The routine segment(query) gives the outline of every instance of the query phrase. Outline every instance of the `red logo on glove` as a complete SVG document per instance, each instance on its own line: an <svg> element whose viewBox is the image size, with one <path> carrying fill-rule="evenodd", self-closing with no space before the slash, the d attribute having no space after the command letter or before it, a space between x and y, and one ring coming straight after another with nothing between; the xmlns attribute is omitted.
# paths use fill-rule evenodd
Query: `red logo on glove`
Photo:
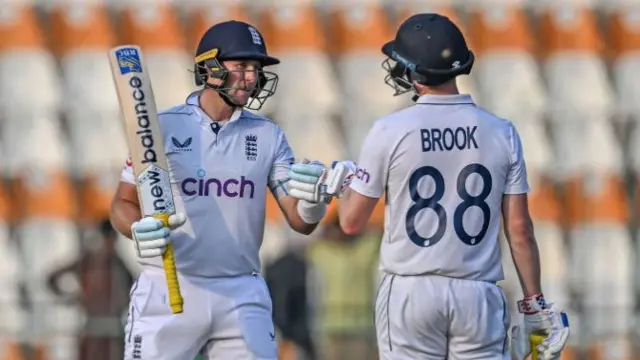
<svg viewBox="0 0 640 360"><path fill-rule="evenodd" d="M520 313L527 314L534 314L542 310L547 309L546 301L543 294L537 294L532 296L531 296L517 302L518 308Z"/></svg>

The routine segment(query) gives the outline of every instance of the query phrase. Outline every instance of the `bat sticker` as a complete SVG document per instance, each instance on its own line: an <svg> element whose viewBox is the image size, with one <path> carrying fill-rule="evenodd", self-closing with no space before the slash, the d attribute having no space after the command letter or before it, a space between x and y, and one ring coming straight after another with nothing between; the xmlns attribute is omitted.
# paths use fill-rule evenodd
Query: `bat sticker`
<svg viewBox="0 0 640 360"><path fill-rule="evenodd" d="M117 60L121 75L124 75L128 73L142 73L142 68L140 58L137 49L133 48L125 48L117 51L115 55L116 55Z"/></svg>

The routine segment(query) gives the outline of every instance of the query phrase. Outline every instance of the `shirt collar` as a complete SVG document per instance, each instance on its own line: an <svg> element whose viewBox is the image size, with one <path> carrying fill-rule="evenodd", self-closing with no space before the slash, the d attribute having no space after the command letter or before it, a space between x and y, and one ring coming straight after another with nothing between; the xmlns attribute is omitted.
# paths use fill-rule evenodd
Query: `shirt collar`
<svg viewBox="0 0 640 360"><path fill-rule="evenodd" d="M475 104L470 94L457 94L455 95L423 95L418 98L416 102L417 104L436 105L475 105Z"/></svg>
<svg viewBox="0 0 640 360"><path fill-rule="evenodd" d="M209 122L213 121L203 110L200 106L199 100L202 90L197 90L188 95L186 100L186 104L194 106L198 109L198 113L200 114L201 120L203 122L209 123ZM227 122L231 123L241 118L243 114L243 108L236 108Z"/></svg>

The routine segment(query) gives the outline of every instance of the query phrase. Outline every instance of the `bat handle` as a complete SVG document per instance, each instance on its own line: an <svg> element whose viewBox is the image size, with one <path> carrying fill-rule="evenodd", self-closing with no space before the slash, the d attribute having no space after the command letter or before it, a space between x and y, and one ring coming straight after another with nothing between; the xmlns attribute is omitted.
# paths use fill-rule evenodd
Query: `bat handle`
<svg viewBox="0 0 640 360"><path fill-rule="evenodd" d="M531 348L531 360L537 360L539 359L537 347L546 339L546 335L537 333L531 333L529 337Z"/></svg>
<svg viewBox="0 0 640 360"><path fill-rule="evenodd" d="M172 244L168 244L166 249L162 256L168 290L169 301L173 314L183 313L183 306L184 302L179 285L173 248ZM169 214L160 214L153 216L158 220L162 221L164 226L168 227Z"/></svg>

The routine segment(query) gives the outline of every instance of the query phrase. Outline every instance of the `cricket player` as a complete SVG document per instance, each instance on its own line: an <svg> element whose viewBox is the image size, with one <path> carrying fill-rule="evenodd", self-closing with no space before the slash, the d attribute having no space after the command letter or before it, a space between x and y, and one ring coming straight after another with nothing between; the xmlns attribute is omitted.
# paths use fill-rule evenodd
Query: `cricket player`
<svg viewBox="0 0 640 360"><path fill-rule="evenodd" d="M380 196L386 195L386 225L381 247L381 268L385 273L377 296L375 318L380 360L428 359L509 359L509 333L510 321L504 292L495 284L503 278L499 241L501 216L524 295L518 306L525 322L512 328L511 352L515 359L522 360L531 353L529 335L535 332L547 336L539 348L539 359L557 359L567 340L570 332L566 314L546 303L540 284L540 261L527 201L529 188L520 137L513 124L477 107L471 97L457 93L456 76L470 73L475 58L457 26L446 17L436 14L418 14L409 18L400 27L394 40L384 45L381 51L389 58L382 64L388 73L385 80L398 94L414 92L415 105L379 119L370 131L363 144L358 165L343 161L335 167L349 170L351 182L340 195L339 214L341 227L348 235L362 232ZM305 188L294 184L314 181L296 173L318 174L322 170L311 164L295 164L290 182L301 190Z"/></svg>
<svg viewBox="0 0 640 360"><path fill-rule="evenodd" d="M125 166L111 209L111 221L118 231L134 240L144 270L131 289L129 314L125 331L125 359L190 360L200 354L209 359L277 359L277 349L272 321L272 306L268 289L260 273L259 251L263 237L267 188L274 195L292 229L303 234L310 234L324 215L325 203L303 201L288 195L286 184L294 155L282 130L272 121L244 109L259 109L276 90L277 74L263 70L268 66L278 64L279 60L268 55L263 37L255 27L241 21L230 21L214 25L201 37L195 57L195 83L203 88L188 96L185 103L160 113L159 120L169 164L171 182L177 213L169 218L169 229L153 218L141 218L134 177L130 165ZM168 303L167 287L161 257L169 242L174 246L179 282L184 300L184 313L173 314Z"/></svg>

